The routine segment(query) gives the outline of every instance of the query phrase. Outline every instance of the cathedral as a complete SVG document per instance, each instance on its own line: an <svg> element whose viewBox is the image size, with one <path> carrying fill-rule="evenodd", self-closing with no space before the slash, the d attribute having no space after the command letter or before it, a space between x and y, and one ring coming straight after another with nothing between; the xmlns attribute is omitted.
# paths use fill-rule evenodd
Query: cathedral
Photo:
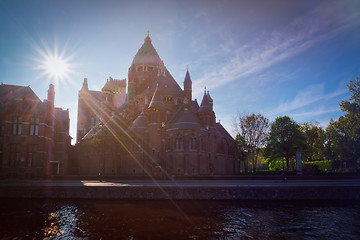
<svg viewBox="0 0 360 240"><path fill-rule="evenodd" d="M101 91L92 91L88 89L88 79L84 79L83 86L79 92L78 107L76 157L77 174L88 175L119 176L143 176L169 178L183 176L201 176L234 175L239 173L239 163L237 159L236 142L216 118L213 108L214 103L209 92L205 90L200 104L192 96L192 82L188 69L185 75L182 89L169 72L152 44L148 33L143 44L134 57L128 72L128 78L119 80L109 77Z"/></svg>

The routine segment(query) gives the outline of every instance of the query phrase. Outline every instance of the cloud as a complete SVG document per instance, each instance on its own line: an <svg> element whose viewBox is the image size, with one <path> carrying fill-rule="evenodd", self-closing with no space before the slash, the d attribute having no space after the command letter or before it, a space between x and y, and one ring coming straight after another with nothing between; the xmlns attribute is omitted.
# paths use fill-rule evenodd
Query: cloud
<svg viewBox="0 0 360 240"><path fill-rule="evenodd" d="M316 44L327 39L334 37L341 31L358 22L352 20L360 14L350 16L342 14L337 14L339 5L335 4L331 5L327 4L322 4L306 14L295 19L282 29L274 31L264 36L235 49L233 42L229 41L228 46L223 44L219 47L225 51L231 48L234 49L231 56L224 64L219 66L215 69L209 69L208 73L198 79L194 83L195 95L198 94L205 85L212 89L216 88L233 81L241 79L244 81L250 76L265 70L298 54L307 50ZM193 39L193 46L200 47L205 47L206 43L203 39L206 35L199 39Z"/></svg>
<svg viewBox="0 0 360 240"><path fill-rule="evenodd" d="M321 115L329 113L332 113L340 111L340 110L339 106L338 108L326 109L321 109L313 111L303 112L299 113L291 114L292 117L297 118L307 118Z"/></svg>
<svg viewBox="0 0 360 240"><path fill-rule="evenodd" d="M312 104L322 100L328 100L343 94L347 92L347 88L340 88L330 93L326 94L324 94L324 84L316 84L308 86L305 90L300 90L297 94L293 100L286 102L281 103L276 109L272 111L267 115L272 116L278 115L284 113L288 113L294 110L296 110Z"/></svg>

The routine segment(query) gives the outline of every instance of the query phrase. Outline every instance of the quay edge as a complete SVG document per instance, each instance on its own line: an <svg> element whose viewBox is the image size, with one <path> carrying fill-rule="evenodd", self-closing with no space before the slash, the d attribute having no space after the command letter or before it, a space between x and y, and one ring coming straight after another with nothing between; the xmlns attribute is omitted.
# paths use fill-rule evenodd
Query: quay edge
<svg viewBox="0 0 360 240"><path fill-rule="evenodd" d="M147 186L54 186L47 186L43 185L37 186L15 186L8 185L4 186L0 186L0 198L39 199L118 199L124 200L128 199L145 200L161 200L165 199L182 200L278 200L360 200L360 186L280 186L206 186Z"/></svg>

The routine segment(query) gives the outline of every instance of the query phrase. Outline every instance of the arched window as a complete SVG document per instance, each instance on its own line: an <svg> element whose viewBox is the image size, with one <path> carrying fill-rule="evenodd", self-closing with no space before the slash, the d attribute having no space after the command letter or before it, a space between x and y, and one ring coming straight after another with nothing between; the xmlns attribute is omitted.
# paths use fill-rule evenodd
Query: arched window
<svg viewBox="0 0 360 240"><path fill-rule="evenodd" d="M191 149L196 149L196 142L194 137L190 137L188 143L188 148Z"/></svg>
<svg viewBox="0 0 360 240"><path fill-rule="evenodd" d="M183 147L183 138L179 137L178 137L176 141L176 149L183 149L184 145Z"/></svg>

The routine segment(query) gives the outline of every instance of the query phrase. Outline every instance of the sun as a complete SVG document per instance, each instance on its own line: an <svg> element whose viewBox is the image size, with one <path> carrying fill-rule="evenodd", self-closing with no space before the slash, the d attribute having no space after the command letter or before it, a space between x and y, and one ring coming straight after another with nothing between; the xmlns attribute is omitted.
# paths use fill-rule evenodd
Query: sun
<svg viewBox="0 0 360 240"><path fill-rule="evenodd" d="M73 55L65 56L65 50L60 51L55 47L52 49L48 47L41 48L37 46L35 49L39 55L35 59L35 69L39 70L38 78L42 78L44 77L50 82L61 83L65 83L70 80L71 82L70 76L74 71L74 64L72 61Z"/></svg>
<svg viewBox="0 0 360 240"><path fill-rule="evenodd" d="M46 61L44 64L44 69L45 67L46 72L56 79L63 78L69 70L69 67L67 62L63 59L59 57L50 56Z"/></svg>

